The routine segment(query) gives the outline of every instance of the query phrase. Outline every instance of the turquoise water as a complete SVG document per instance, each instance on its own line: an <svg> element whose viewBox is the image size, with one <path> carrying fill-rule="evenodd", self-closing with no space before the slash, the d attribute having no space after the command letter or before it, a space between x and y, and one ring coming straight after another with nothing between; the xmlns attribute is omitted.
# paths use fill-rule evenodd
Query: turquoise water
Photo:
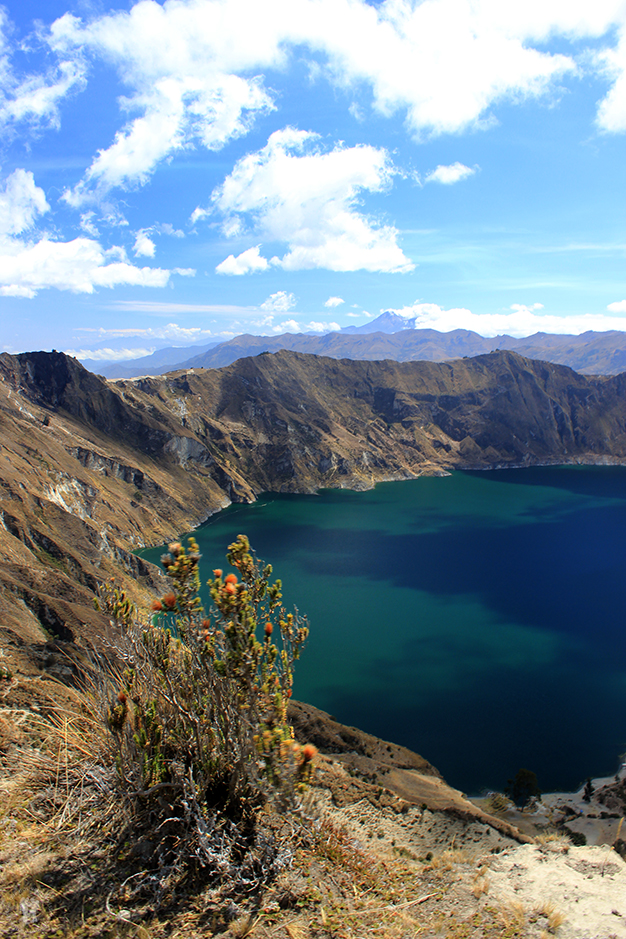
<svg viewBox="0 0 626 939"><path fill-rule="evenodd" d="M501 787L522 766L536 771L543 791L574 788L589 775L612 775L626 746L626 467L551 467L474 473L381 484L367 493L328 489L314 496L264 495L253 506L230 506L196 531L206 572L224 564L225 548L240 532L247 533L258 555L271 563L283 583L286 602L308 615L312 633L296 673L295 696L330 712L339 720L416 750L437 766L451 784L468 792ZM151 549L142 555L157 562L163 549Z"/></svg>

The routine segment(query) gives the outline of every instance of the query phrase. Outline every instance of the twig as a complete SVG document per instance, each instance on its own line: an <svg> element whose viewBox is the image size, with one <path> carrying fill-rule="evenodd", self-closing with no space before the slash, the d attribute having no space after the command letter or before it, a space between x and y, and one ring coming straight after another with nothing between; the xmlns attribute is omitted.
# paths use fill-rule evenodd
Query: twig
<svg viewBox="0 0 626 939"><path fill-rule="evenodd" d="M389 905L368 910L358 911L348 914L352 916L367 915L371 915L384 912L394 912L398 910L405 909L413 905L417 905L423 903L437 895L436 893L431 893L415 900L409 901L399 904L393 905Z"/></svg>

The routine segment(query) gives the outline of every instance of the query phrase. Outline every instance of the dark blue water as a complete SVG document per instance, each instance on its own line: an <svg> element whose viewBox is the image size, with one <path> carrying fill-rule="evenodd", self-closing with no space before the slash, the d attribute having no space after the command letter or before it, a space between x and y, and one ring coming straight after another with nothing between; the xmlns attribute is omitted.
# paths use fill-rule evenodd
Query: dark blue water
<svg viewBox="0 0 626 939"><path fill-rule="evenodd" d="M207 573L224 563L225 547L242 531L283 581L286 601L310 617L311 637L296 671L295 696L332 713L339 720L415 749L436 765L451 784L468 792L503 787L521 766L536 771L543 791L574 788L589 775L612 775L626 746L626 467L551 467L476 473L383 484L366 493L330 489L313 496L265 495L253 506L230 506L197 531ZM161 548L143 554L157 561Z"/></svg>

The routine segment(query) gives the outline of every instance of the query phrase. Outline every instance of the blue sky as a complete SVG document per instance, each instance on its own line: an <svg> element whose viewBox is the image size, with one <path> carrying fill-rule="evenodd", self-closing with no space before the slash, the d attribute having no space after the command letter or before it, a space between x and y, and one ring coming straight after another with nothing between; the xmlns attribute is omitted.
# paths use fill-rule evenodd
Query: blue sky
<svg viewBox="0 0 626 939"><path fill-rule="evenodd" d="M12 0L1 7L0 351L59 348L81 356L124 359L170 344L206 343L244 332L317 331L364 323L390 308L437 329L471 328L485 335L626 329L626 0L284 0L177 0L106 3L102 0Z"/></svg>

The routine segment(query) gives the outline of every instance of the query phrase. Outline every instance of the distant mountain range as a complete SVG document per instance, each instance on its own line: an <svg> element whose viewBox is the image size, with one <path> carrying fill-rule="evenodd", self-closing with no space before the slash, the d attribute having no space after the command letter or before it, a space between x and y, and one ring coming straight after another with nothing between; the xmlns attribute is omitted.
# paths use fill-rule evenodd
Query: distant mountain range
<svg viewBox="0 0 626 939"><path fill-rule="evenodd" d="M564 365L584 374L613 375L626 371L626 333L617 330L602 332L588 331L580 335L538 333L525 338L516 338L506 335L486 338L473 331L460 329L445 332L415 327L415 320L387 311L367 324L321 335L287 333L279 336L257 336L244 334L225 342L182 348L161 349L149 356L119 363L85 360L82 364L90 370L109 378L130 378L145 375L158 375L182 369L224 367L241 358L268 352L288 350L340 359L365 360L424 361L439 362L483 354L497 350L510 350L527 357Z"/></svg>

